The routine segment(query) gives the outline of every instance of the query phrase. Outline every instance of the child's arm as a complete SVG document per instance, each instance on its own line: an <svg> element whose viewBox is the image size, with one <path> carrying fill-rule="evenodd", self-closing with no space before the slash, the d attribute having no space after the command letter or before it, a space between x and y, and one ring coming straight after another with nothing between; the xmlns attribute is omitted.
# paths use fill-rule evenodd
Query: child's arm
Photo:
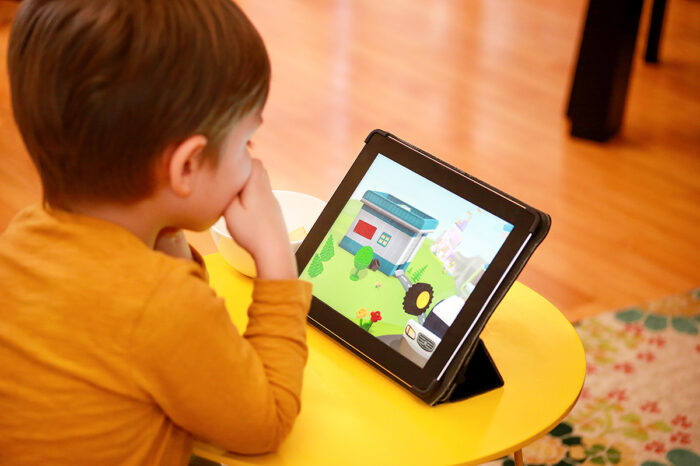
<svg viewBox="0 0 700 466"><path fill-rule="evenodd" d="M242 338L232 324L223 304L203 280L190 276L204 272L190 265L186 274L180 269L174 270L152 299L136 327L131 350L138 384L176 424L198 436L238 453L261 453L275 450L288 433L299 411L303 370L307 355L305 336L306 315L311 299L311 284L297 280L296 264L279 206L271 190L267 174L259 161L254 160L251 175L246 185L225 213L230 233L255 259L259 277L255 282L247 329Z"/></svg>
<svg viewBox="0 0 700 466"><path fill-rule="evenodd" d="M203 280L202 270L194 264L185 264L171 271L151 298L135 327L128 351L137 388L145 400L151 400L178 426L196 436L238 453L253 454L275 451L289 432L299 411L303 370L307 356L305 337L306 316L311 298L311 284L299 280L279 281L256 280L246 333L242 337L231 321L223 303Z"/></svg>

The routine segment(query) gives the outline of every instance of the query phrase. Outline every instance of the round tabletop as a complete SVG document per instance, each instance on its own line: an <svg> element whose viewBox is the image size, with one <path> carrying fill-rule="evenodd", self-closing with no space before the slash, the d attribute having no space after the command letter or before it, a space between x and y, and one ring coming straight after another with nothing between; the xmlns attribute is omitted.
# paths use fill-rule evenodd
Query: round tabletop
<svg viewBox="0 0 700 466"><path fill-rule="evenodd" d="M528 287L516 282L496 310L481 336L505 382L503 387L466 400L430 407L318 330L308 326L309 357L305 372L301 412L289 436L276 453L252 457L232 454L213 446L196 441L194 454L226 464L266 464L270 465L321 464L440 464L475 463L496 459L521 448L555 427L569 412L577 400L583 385L585 373L585 356L582 344L571 324L551 303ZM246 311L251 299L253 281L233 270L218 253L205 257L211 285L225 300L233 321L242 331L247 323Z"/></svg>

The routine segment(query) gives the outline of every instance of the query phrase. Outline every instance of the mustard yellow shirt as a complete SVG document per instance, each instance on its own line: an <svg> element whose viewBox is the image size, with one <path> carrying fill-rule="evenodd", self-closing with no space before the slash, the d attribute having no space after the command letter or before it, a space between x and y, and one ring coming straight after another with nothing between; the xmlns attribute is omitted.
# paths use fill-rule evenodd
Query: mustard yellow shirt
<svg viewBox="0 0 700 466"><path fill-rule="evenodd" d="M255 281L248 326L242 336L230 320L223 302L207 284L205 270L198 264L153 251L131 233L115 224L84 216L32 206L19 214L0 237L0 464L100 465L187 464L194 436L236 452L252 454L274 450L290 430L299 410L303 368L306 360L305 317L310 304L311 284L300 281Z"/></svg>

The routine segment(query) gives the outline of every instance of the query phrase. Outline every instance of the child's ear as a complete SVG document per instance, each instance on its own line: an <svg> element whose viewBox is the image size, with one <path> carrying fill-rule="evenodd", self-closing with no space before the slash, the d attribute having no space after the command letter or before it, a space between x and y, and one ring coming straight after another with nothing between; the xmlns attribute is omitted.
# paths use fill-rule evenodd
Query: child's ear
<svg viewBox="0 0 700 466"><path fill-rule="evenodd" d="M167 163L168 179L170 187L175 194L182 197L186 197L190 195L196 183L196 178L203 166L203 160L201 155L207 144L207 139L202 135L193 135L173 147L172 152Z"/></svg>

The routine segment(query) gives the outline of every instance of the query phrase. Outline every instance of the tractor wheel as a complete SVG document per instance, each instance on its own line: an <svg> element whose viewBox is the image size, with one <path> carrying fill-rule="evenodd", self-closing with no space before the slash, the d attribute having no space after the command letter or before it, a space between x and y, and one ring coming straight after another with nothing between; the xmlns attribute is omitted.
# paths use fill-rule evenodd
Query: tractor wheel
<svg viewBox="0 0 700 466"><path fill-rule="evenodd" d="M432 301L434 292L432 286L426 283L416 283L409 288L403 300L403 308L405 312L411 315L417 316L427 311Z"/></svg>

